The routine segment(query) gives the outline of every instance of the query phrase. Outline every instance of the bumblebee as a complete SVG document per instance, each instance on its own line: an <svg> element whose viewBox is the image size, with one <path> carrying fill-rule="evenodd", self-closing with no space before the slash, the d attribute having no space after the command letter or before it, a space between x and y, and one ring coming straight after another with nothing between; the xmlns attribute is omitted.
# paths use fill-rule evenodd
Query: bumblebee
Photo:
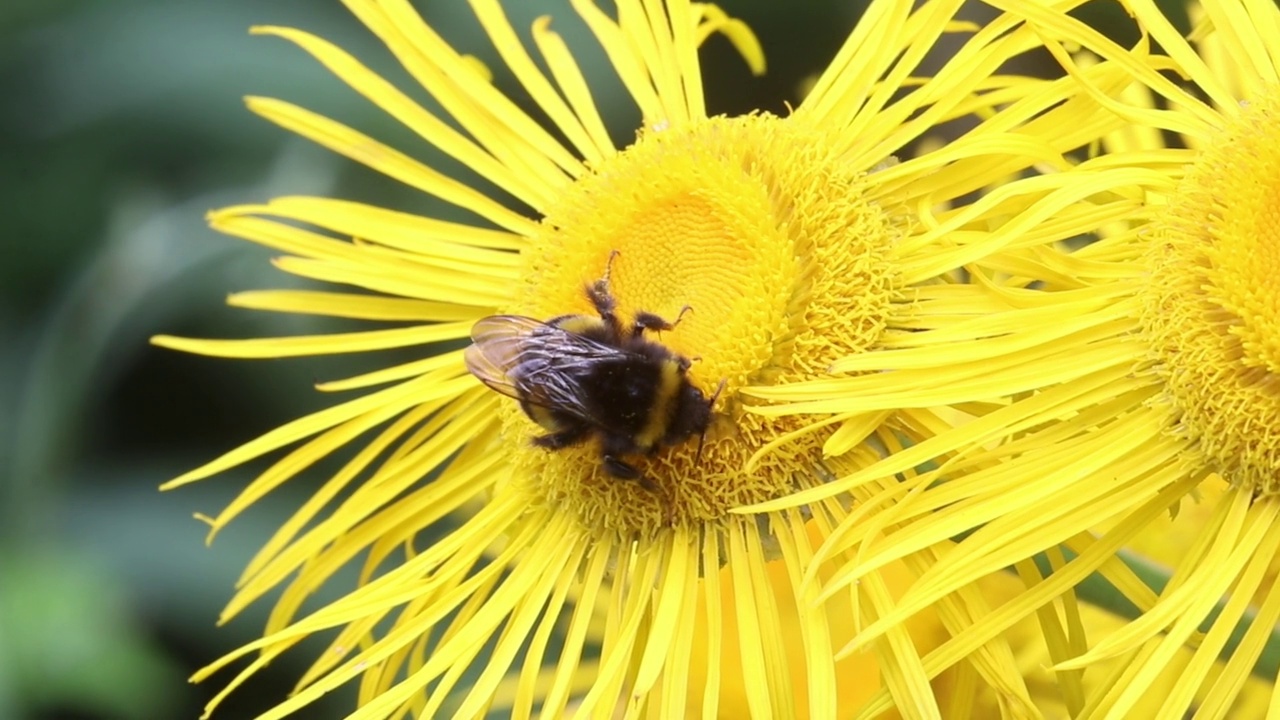
<svg viewBox="0 0 1280 720"><path fill-rule="evenodd" d="M616 302L609 287L609 273L618 251L611 253L603 278L585 286L585 294L599 315L561 315L546 321L515 315L495 315L478 320L471 332L473 343L464 353L468 370L494 391L518 400L525 414L547 432L532 439L535 446L556 450L598 438L603 469L618 479L635 479L651 491L658 488L626 460L626 456L651 455L663 447L677 444L696 434L703 438L711 420L713 404L724 384L709 398L687 377L691 361L644 334L674 329L690 307L686 306L672 322L650 312L637 312L631 325L625 328L616 313Z"/></svg>

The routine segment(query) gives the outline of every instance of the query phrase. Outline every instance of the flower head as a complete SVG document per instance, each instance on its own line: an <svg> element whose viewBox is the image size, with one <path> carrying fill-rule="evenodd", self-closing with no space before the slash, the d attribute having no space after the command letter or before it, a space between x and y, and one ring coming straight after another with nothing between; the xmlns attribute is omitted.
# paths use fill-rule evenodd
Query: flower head
<svg viewBox="0 0 1280 720"><path fill-rule="evenodd" d="M900 526L844 567L828 592L878 566L935 541L966 535L944 562L905 593L897 611L879 622L883 628L996 567L1019 563L1027 578L1027 592L937 650L955 657L1037 609L1073 715L1128 717L1160 687L1158 716L1180 716L1191 708L1219 718L1230 709L1280 615L1280 596L1270 567L1280 544L1280 298L1276 192L1280 185L1280 10L1271 2L1204 0L1192 8L1199 20L1193 41L1183 37L1151 1L1124 0L1145 36L1134 48L1122 48L1059 9L1032 3L997 2L1027 19L1073 78L1128 125L1103 139L1104 153L1076 168L1093 177L1094 207L1138 196L1144 203L1120 223L1099 223L1096 241L1033 258L1010 283L1022 302L1070 334L1028 324L1010 336L1025 343L1027 367L1040 375L1030 393L923 444L917 452L962 452L958 459L911 482L892 514ZM1158 594L1118 560L1120 550L1207 483L1228 484L1170 581ZM1140 617L1090 646L1080 630L1069 589L1096 570L1143 611ZM1120 657L1115 680L1082 694L1078 668ZM1104 65L1122 69L1133 82L1108 89L1087 76ZM1054 569L1046 578L1028 559L1047 550ZM907 459L891 458L867 475L891 472ZM1231 638L1246 612L1254 615L1242 638ZM1066 48L1083 48L1104 61L1096 65ZM879 636L872 626L855 641L856 647ZM824 554L850 543L837 534ZM1050 603L1057 603L1070 619L1064 624ZM1165 136L1181 136L1182 142L1165 147ZM1165 54L1151 53L1152 40Z"/></svg>
<svg viewBox="0 0 1280 720"><path fill-rule="evenodd" d="M257 652L229 689L311 633L336 629L337 636L291 697L266 716L283 717L342 683L360 679L362 718L433 715L448 703L459 717L479 715L515 672L514 713L558 717L575 695L577 712L587 717L620 708L679 716L691 707L713 717L737 674L752 716L830 716L853 700L831 646L835 623L869 624L891 609L896 588L937 559L932 548L865 575L859 587L815 611L813 546L853 512L869 517L884 508L824 490L830 482L933 435L967 402L1003 397L989 386L988 312L1011 307L1008 296L961 277L1014 270L1060 236L1123 217L1124 204L1075 213L1075 186L1059 176L996 193L968 206L964 197L1036 165L1067 171L1063 152L1095 141L1121 124L1069 81L1046 82L994 75L1006 59L1037 46L1035 35L1006 15L976 32L932 79L911 76L936 39L954 29L959 2L876 1L802 104L789 116L708 117L703 101L696 48L712 32L726 33L756 70L764 63L750 31L712 6L685 2L619 2L616 20L585 0L574 2L644 117L633 144L613 148L574 57L543 18L532 29L547 75L523 46L495 0L470 3L499 53L559 136L526 115L401 1L349 0L349 6L453 118L445 123L337 48L299 30L260 28L297 43L376 104L527 209L524 213L355 131L285 102L253 98L249 107L274 122L475 215L475 223L447 222L329 198L287 198L212 213L217 229L285 251L277 266L304 278L356 286L362 293L262 292L232 296L233 305L400 323L394 328L328 336L244 341L156 339L165 346L225 357L272 357L429 346L426 358L322 386L321 390L380 389L286 425L172 482L182 485L300 441L211 523L217 532L252 502L339 448L367 435L359 449L251 562L227 616L285 583L265 636L200 675ZM696 443L676 441L630 458L637 483L608 472L592 437L549 452L529 441L546 433L555 404L519 403L484 388L464 367L462 350L432 345L466 339L478 319L500 313L546 320L601 312L582 289L601 280L608 266L608 289L628 327L642 311L680 323L647 337L689 360L688 379L706 393L723 382L700 457ZM889 694L908 716L938 714L916 641L900 624L872 645ZM974 671L1011 706L1031 705L1006 646L993 640L972 658ZM363 554L361 585L343 598L300 618L301 603L340 567ZM944 121L987 116L956 142L916 157L900 158L906 146ZM969 588L938 603L947 628L967 627L985 612L981 595ZM1089 78L1106 87L1122 75L1102 66ZM892 376L869 372L887 360L900 365ZM452 514L466 519L446 532L436 525ZM731 512L742 504L766 508L758 515Z"/></svg>

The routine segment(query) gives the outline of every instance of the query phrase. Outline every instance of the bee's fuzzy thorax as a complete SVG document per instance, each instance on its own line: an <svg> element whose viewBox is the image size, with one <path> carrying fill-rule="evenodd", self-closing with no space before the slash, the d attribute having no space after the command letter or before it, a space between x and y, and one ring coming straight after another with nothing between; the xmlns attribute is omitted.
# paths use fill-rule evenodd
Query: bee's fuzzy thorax
<svg viewBox="0 0 1280 720"><path fill-rule="evenodd" d="M595 438L605 473L616 478L638 480L645 488L657 490L661 485L631 464L633 456L649 456L707 430L712 405L687 376L690 360L645 334L675 329L676 323L645 311L638 312L630 324L624 325L615 313L616 301L610 292L608 268L602 278L584 288L598 315L566 314L543 321L516 315L491 316L478 321L471 332L474 343L465 354L468 369L493 390L518 400L524 413L546 432L533 438L533 444L548 450L560 450Z"/></svg>

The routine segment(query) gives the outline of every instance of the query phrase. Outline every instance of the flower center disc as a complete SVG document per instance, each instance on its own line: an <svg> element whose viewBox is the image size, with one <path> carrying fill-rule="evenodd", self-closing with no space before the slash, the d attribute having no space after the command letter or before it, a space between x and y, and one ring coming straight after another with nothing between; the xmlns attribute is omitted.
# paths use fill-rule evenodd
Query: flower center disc
<svg viewBox="0 0 1280 720"><path fill-rule="evenodd" d="M1157 370L1166 384L1181 430L1213 461L1228 480L1260 496L1280 493L1280 141L1280 88L1271 88L1269 95L1243 107L1190 170L1157 227L1148 257L1152 275L1144 300L1144 327L1156 351Z"/></svg>
<svg viewBox="0 0 1280 720"><path fill-rule="evenodd" d="M653 130L573 184L546 215L530 249L514 312L544 320L567 314L596 314L583 289L600 278L615 251L609 282L625 327L639 310L674 321L685 306L690 308L673 331L647 332L644 336L693 361L687 378L708 397L725 381L700 459L697 436L649 454L624 458L640 472L644 482L618 479L602 469L598 438L554 452L531 446L530 439L546 432L508 402L504 419L519 478L528 479L535 497L574 510L585 525L626 534L650 534L671 523L689 524L721 518L730 508L779 496L814 476L824 438L820 433L788 445L786 452L772 453L749 474L742 467L762 444L813 421L799 418L765 418L741 412L737 388L817 377L837 358L867 349L880 334L896 282L891 258L898 227L866 194L864 174L842 164L822 131L772 116L710 119L685 128Z"/></svg>

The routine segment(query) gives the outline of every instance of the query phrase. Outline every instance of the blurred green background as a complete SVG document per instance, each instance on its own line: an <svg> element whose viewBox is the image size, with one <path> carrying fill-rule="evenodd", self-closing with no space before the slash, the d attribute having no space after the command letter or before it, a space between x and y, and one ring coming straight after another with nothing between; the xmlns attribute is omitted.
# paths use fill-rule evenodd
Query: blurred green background
<svg viewBox="0 0 1280 720"><path fill-rule="evenodd" d="M306 29L334 41L412 93L412 85L377 41L335 0L5 0L0 5L0 193L4 262L0 266L0 719L194 719L231 673L194 687L185 680L195 669L258 635L269 609L263 602L221 629L215 621L249 555L303 499L318 477L306 475L256 506L208 548L194 512L216 513L261 464L162 495L158 484L285 421L336 401L312 391L313 383L386 363L386 358L304 359L249 363L188 356L148 346L156 332L220 338L319 333L341 326L324 320L226 309L227 292L294 284L268 264L269 252L207 230L202 215L212 208L288 194L330 195L451 218L451 210L295 137L248 113L240 99L247 93L280 97L338 118L418 158L458 170L283 40L248 36L252 24L280 24ZM855 21L862 3L827 1L792 4L755 0L724 5L756 28L770 64L768 76L753 79L722 38L711 41L704 56L711 112L739 113L758 108L785 114L784 102L796 102L801 79L822 69ZM587 59L584 63L617 141L630 140L637 115L565 0L511 3L514 24L523 30L542 13ZM462 0L418 4L430 22L459 49L477 55L496 71L496 82L527 106ZM288 655L228 700L216 718L249 718L284 697L316 647ZM352 706L351 694L337 693L303 713L303 717L342 717ZM351 579L337 578L329 598Z"/></svg>

